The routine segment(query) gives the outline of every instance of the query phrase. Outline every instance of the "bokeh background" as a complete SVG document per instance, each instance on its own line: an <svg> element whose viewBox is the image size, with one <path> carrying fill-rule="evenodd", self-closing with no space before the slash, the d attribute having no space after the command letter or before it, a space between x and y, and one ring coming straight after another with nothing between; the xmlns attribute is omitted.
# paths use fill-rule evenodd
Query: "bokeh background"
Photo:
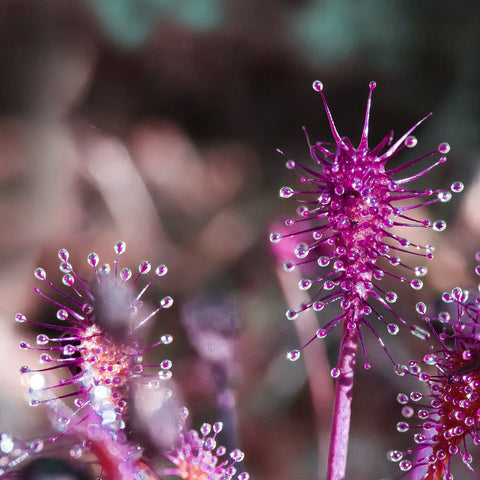
<svg viewBox="0 0 480 480"><path fill-rule="evenodd" d="M113 242L125 239L129 248L121 262L132 266L144 259L169 265L169 275L154 285L154 296L173 295L175 307L159 316L151 334L173 332L176 341L159 355L174 360L175 392L192 411L193 426L222 417L227 424L226 443L246 450L245 467L256 480L324 479L332 386L328 373L336 357L339 331L325 340L326 354L320 344L310 348L310 367L316 378L309 388L304 361L286 362L285 353L315 332L317 319L306 316L295 325L287 321L283 311L302 302L293 279L279 271L267 234L296 209L293 201L278 199L278 188L296 182L276 147L301 160L309 156L301 126L306 126L312 140L331 140L321 100L311 89L312 80L320 79L341 134L359 140L370 79L376 81L371 126L372 145L393 129L399 135L431 110L435 114L418 130L419 144L414 152L403 152L399 162L434 149L443 140L452 145L449 161L418 184L446 188L455 180L463 180L467 189L448 204L435 205L424 215L447 220L449 228L439 235L425 230L411 234L421 242L438 245L421 297L434 310L440 292L458 285L475 287L473 253L480 248L480 183L478 168L480 133L480 5L474 0L227 0L0 0L0 309L2 333L0 337L0 428L26 440L49 430L42 411L28 407L18 373L21 364L35 364L37 355L19 351L18 342L37 334L13 322L16 311L47 320L53 310L33 294L33 268L42 264L55 276L58 248L68 248L75 267L88 273L85 257L93 250L105 261L113 261ZM400 413L395 394L419 387L395 374L375 340L367 338L373 371L357 370L348 477L360 480L395 476L398 470L385 459L387 449L407 447L412 440L395 432ZM405 360L423 355L426 346L410 335L387 338L390 354ZM400 312L415 319L414 305L421 294L392 286L401 294Z"/></svg>

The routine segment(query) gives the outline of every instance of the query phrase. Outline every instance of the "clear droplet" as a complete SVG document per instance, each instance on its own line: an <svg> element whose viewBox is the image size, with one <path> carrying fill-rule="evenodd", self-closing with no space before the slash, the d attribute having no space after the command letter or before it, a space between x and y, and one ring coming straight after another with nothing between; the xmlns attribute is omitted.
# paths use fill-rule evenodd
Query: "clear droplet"
<svg viewBox="0 0 480 480"><path fill-rule="evenodd" d="M399 328L397 324L391 323L387 325L387 330L390 335L397 335L399 331Z"/></svg>
<svg viewBox="0 0 480 480"><path fill-rule="evenodd" d="M427 308L424 302L418 302L415 307L417 312L422 315L426 314Z"/></svg>
<svg viewBox="0 0 480 480"><path fill-rule="evenodd" d="M414 409L410 406L406 406L402 408L401 412L403 417L406 418L411 418L414 414Z"/></svg>
<svg viewBox="0 0 480 480"><path fill-rule="evenodd" d="M417 277L421 277L425 276L428 272L428 270L426 267L420 266L416 266L414 270L415 274Z"/></svg>
<svg viewBox="0 0 480 480"><path fill-rule="evenodd" d="M385 294L385 298L387 302L391 303L395 303L397 301L398 297L398 296L394 291L390 291Z"/></svg>
<svg viewBox="0 0 480 480"><path fill-rule="evenodd" d="M120 279L125 282L129 280L131 278L132 274L132 272L130 268L123 268L120 273Z"/></svg>
<svg viewBox="0 0 480 480"><path fill-rule="evenodd" d="M402 459L404 455L403 452L396 450L390 450L387 454L387 459L392 462L398 462Z"/></svg>
<svg viewBox="0 0 480 480"><path fill-rule="evenodd" d="M63 349L63 353L65 356L69 356L73 355L76 351L76 349L73 345L67 344L69 345L65 345Z"/></svg>
<svg viewBox="0 0 480 480"><path fill-rule="evenodd" d="M443 203L449 202L450 201L452 197L452 193L448 191L444 191L446 192L439 192L437 196L439 200Z"/></svg>
<svg viewBox="0 0 480 480"><path fill-rule="evenodd" d="M144 261L140 263L138 269L140 274L147 274L151 269L151 265L148 261Z"/></svg>
<svg viewBox="0 0 480 480"><path fill-rule="evenodd" d="M73 271L71 264L68 262L61 262L59 266L59 270L63 273L69 273Z"/></svg>
<svg viewBox="0 0 480 480"><path fill-rule="evenodd" d="M115 253L119 254L123 254L126 250L126 243L123 241L119 241L114 244L114 249Z"/></svg>
<svg viewBox="0 0 480 480"><path fill-rule="evenodd" d="M426 354L423 359L424 362L429 365L435 365L438 361L438 359L436 355L432 354Z"/></svg>
<svg viewBox="0 0 480 480"><path fill-rule="evenodd" d="M93 252L88 255L87 260L88 264L92 266L92 267L96 267L98 265L99 261L99 255Z"/></svg>
<svg viewBox="0 0 480 480"><path fill-rule="evenodd" d="M169 370L172 366L172 361L167 359L166 359L161 362L160 367L165 370Z"/></svg>
<svg viewBox="0 0 480 480"><path fill-rule="evenodd" d="M78 446L76 446L71 448L69 453L72 458L77 459L81 457L83 452L82 448Z"/></svg>
<svg viewBox="0 0 480 480"><path fill-rule="evenodd" d="M443 220L438 220L434 222L432 228L436 231L441 231L445 230L446 226L446 222Z"/></svg>
<svg viewBox="0 0 480 480"><path fill-rule="evenodd" d="M330 261L330 257L326 256L320 256L317 261L318 265L322 267L325 267L329 265Z"/></svg>
<svg viewBox="0 0 480 480"><path fill-rule="evenodd" d="M50 340L48 336L43 334L38 334L36 340L37 345L46 345Z"/></svg>
<svg viewBox="0 0 480 480"><path fill-rule="evenodd" d="M444 142L438 146L438 152L443 154L447 154L450 150L450 146L448 143Z"/></svg>
<svg viewBox="0 0 480 480"><path fill-rule="evenodd" d="M58 251L58 258L62 261L67 262L69 258L69 252L65 249L63 248Z"/></svg>
<svg viewBox="0 0 480 480"><path fill-rule="evenodd" d="M305 243L301 243L295 248L294 252L296 257L299 258L305 258L309 253L309 248L307 244Z"/></svg>
<svg viewBox="0 0 480 480"><path fill-rule="evenodd" d="M299 281L298 286L301 290L308 290L312 285L312 281L309 279L303 279Z"/></svg>
<svg viewBox="0 0 480 480"><path fill-rule="evenodd" d="M34 274L35 278L36 278L39 280L45 280L46 278L46 272L43 268L39 267L35 269Z"/></svg>
<svg viewBox="0 0 480 480"><path fill-rule="evenodd" d="M101 275L105 275L105 276L110 274L111 270L111 268L109 264L104 264L99 268L99 272Z"/></svg>
<svg viewBox="0 0 480 480"><path fill-rule="evenodd" d="M173 339L173 336L169 334L166 334L160 337L160 342L163 344L168 344L172 343Z"/></svg>
<svg viewBox="0 0 480 480"><path fill-rule="evenodd" d="M173 305L174 301L172 297L168 296L165 296L160 302L161 307L165 309L169 308Z"/></svg>
<svg viewBox="0 0 480 480"><path fill-rule="evenodd" d="M283 267L286 272L291 272L295 269L296 265L294 262L288 261L283 264Z"/></svg>
<svg viewBox="0 0 480 480"><path fill-rule="evenodd" d="M417 138L415 136L411 135L407 137L404 143L407 148L412 148L416 146L418 142Z"/></svg>
<svg viewBox="0 0 480 480"><path fill-rule="evenodd" d="M297 318L299 313L294 310L287 310L286 312L286 316L288 320L293 320Z"/></svg>
<svg viewBox="0 0 480 480"><path fill-rule="evenodd" d="M23 323L27 322L27 318L24 314L18 313L15 316L15 321L19 323Z"/></svg>
<svg viewBox="0 0 480 480"><path fill-rule="evenodd" d="M272 243L276 243L280 242L280 241L282 237L280 233L276 233L270 233L270 242Z"/></svg>
<svg viewBox="0 0 480 480"><path fill-rule="evenodd" d="M413 279L410 283L410 285L413 289L418 290L420 290L423 286L423 282L419 279Z"/></svg>
<svg viewBox="0 0 480 480"><path fill-rule="evenodd" d="M40 363L48 363L52 361L52 359L50 355L46 354L42 354L40 357Z"/></svg>
<svg viewBox="0 0 480 480"><path fill-rule="evenodd" d="M68 319L69 315L67 311L64 309L59 309L56 314L57 319L64 321Z"/></svg>
<svg viewBox="0 0 480 480"><path fill-rule="evenodd" d="M312 85L313 89L318 92L321 92L323 89L323 85L321 81L317 80L315 80Z"/></svg>
<svg viewBox="0 0 480 480"><path fill-rule="evenodd" d="M323 309L325 306L325 304L324 303L320 301L317 301L312 304L312 306L313 310L317 312L323 310Z"/></svg>
<svg viewBox="0 0 480 480"><path fill-rule="evenodd" d="M287 358L291 361L295 361L299 359L301 355L300 351L296 349L296 350L289 351L287 354Z"/></svg>
<svg viewBox="0 0 480 480"><path fill-rule="evenodd" d="M66 273L68 274L63 275L62 279L62 283L66 286L72 287L75 281L74 277L70 273Z"/></svg>
<svg viewBox="0 0 480 480"><path fill-rule="evenodd" d="M417 402L421 400L423 398L423 394L421 392L417 391L414 391L410 393L410 399L415 402Z"/></svg>
<svg viewBox="0 0 480 480"><path fill-rule="evenodd" d="M158 372L158 377L162 380L169 380L172 376L172 372L167 370L168 371L162 370Z"/></svg>
<svg viewBox="0 0 480 480"><path fill-rule="evenodd" d="M463 191L464 187L464 185L462 182L458 181L453 183L452 184L450 188L453 193L459 193Z"/></svg>
<svg viewBox="0 0 480 480"><path fill-rule="evenodd" d="M330 373L332 378L337 378L339 377L341 372L339 368L335 367L333 368L332 368Z"/></svg>
<svg viewBox="0 0 480 480"><path fill-rule="evenodd" d="M405 471L403 472L409 471L412 467L412 462L408 460L402 460L401 462L400 460L399 466L400 470Z"/></svg>
<svg viewBox="0 0 480 480"><path fill-rule="evenodd" d="M326 337L328 332L324 329L318 329L316 333L317 338L318 338L322 339Z"/></svg>
<svg viewBox="0 0 480 480"><path fill-rule="evenodd" d="M398 422L396 427L398 432L403 433L404 433L409 430L410 427L408 423L404 422Z"/></svg>
<svg viewBox="0 0 480 480"><path fill-rule="evenodd" d="M281 198L290 198L294 193L293 189L291 187L285 186L280 189L279 194Z"/></svg>
<svg viewBox="0 0 480 480"><path fill-rule="evenodd" d="M162 264L163 265L158 265L155 270L155 274L160 277L160 276L164 276L168 272L168 268L166 265Z"/></svg>

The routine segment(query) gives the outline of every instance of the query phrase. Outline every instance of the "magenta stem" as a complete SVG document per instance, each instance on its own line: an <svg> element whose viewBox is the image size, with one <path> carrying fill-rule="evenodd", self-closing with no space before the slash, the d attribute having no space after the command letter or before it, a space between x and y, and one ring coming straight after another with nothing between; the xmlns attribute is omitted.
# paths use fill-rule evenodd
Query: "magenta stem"
<svg viewBox="0 0 480 480"><path fill-rule="evenodd" d="M349 330L344 324L342 335L343 340L340 350L337 367L340 369L340 374L337 378L336 385L335 401L333 415L328 466L327 480L344 480L346 467L351 413L351 408L355 362L358 339L358 334L356 330Z"/></svg>

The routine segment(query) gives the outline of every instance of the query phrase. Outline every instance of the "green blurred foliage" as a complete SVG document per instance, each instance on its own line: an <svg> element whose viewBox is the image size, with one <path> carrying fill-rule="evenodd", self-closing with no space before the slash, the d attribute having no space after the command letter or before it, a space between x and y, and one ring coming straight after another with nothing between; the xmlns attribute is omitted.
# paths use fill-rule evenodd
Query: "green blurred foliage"
<svg viewBox="0 0 480 480"><path fill-rule="evenodd" d="M98 19L111 39L120 47L129 48L135 48L141 46L148 38L160 20L171 18L183 25L194 30L208 30L216 27L222 22L222 16L218 0L129 0L91 0L92 7Z"/></svg>

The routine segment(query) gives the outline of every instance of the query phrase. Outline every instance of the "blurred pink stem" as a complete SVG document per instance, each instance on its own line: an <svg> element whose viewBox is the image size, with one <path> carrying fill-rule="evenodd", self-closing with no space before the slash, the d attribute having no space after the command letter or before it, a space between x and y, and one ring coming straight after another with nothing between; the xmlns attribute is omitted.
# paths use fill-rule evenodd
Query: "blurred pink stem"
<svg viewBox="0 0 480 480"><path fill-rule="evenodd" d="M328 438L328 425L326 419L329 418L334 397L333 384L329 371L328 361L323 341L317 340L301 352L305 362L314 411L318 440L319 467L318 478L325 479L325 466L327 462ZM298 289L298 283L301 277L297 271L286 273L282 267L278 266L276 272L278 279L287 302L290 308L295 308L299 305L310 301L306 292ZM315 313L312 309L307 309L302 316L294 321L295 328L301 345L308 343L318 328L318 324Z"/></svg>
<svg viewBox="0 0 480 480"><path fill-rule="evenodd" d="M335 402L333 416L328 464L327 480L343 480L345 475L350 425L352 396L356 353L357 349L358 335L356 330L351 331L344 324L342 335L342 342L337 367L340 371L336 384Z"/></svg>

